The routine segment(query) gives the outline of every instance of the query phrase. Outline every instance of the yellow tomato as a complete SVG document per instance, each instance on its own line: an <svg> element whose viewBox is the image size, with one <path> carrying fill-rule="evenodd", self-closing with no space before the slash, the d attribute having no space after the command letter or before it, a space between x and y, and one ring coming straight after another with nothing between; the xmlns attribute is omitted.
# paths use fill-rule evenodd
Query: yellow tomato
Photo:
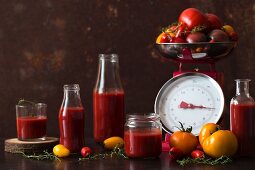
<svg viewBox="0 0 255 170"><path fill-rule="evenodd" d="M196 136L189 132L181 131L176 131L171 135L169 143L170 145L170 147L175 147L182 151L184 155L187 155L191 153L197 147L198 141Z"/></svg>
<svg viewBox="0 0 255 170"><path fill-rule="evenodd" d="M233 31L234 33L234 30L232 26L228 25L224 25L223 28L223 29L229 36Z"/></svg>
<svg viewBox="0 0 255 170"><path fill-rule="evenodd" d="M116 137L111 137L105 140L104 141L103 143L105 148L108 149L113 150L111 149L115 149L113 148L117 146L119 147L123 147L124 143L124 140L120 137L114 136Z"/></svg>
<svg viewBox="0 0 255 170"><path fill-rule="evenodd" d="M54 146L53 151L54 155L56 155L58 157L66 157L70 155L70 151L63 145L61 144L57 144L59 145Z"/></svg>
<svg viewBox="0 0 255 170"><path fill-rule="evenodd" d="M220 126L214 123L208 123L204 125L200 131L199 138L200 145L202 146L203 141L207 138L212 134L217 131L220 130Z"/></svg>
<svg viewBox="0 0 255 170"><path fill-rule="evenodd" d="M232 156L236 153L238 146L237 138L236 137L231 131L227 130L219 130L219 126L215 124L211 123L204 125L201 130L199 136L199 140L202 147L205 153L210 156L214 158L217 158L223 156Z"/></svg>

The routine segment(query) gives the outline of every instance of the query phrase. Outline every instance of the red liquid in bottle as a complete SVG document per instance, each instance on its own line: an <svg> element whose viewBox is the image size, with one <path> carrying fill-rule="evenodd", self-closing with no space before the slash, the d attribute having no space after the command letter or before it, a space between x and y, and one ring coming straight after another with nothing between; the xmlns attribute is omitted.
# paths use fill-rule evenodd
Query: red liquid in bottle
<svg viewBox="0 0 255 170"><path fill-rule="evenodd" d="M156 129L152 130L129 130L125 131L124 136L125 148L125 152L127 155L127 156L135 158L142 157L156 157L160 155L162 149L161 142L162 138L162 134L160 130L159 129Z"/></svg>
<svg viewBox="0 0 255 170"><path fill-rule="evenodd" d="M101 142L107 138L114 136L116 136L123 137L124 131L124 92L120 91L121 92L113 92L99 93L95 91L94 90L93 96L93 100L94 120L94 138L96 142Z"/></svg>
<svg viewBox="0 0 255 170"><path fill-rule="evenodd" d="M29 139L42 138L46 136L46 126L47 118L43 116L39 116L41 117L19 117L16 119L17 127L17 133L18 139L22 140Z"/></svg>
<svg viewBox="0 0 255 170"><path fill-rule="evenodd" d="M254 143L255 139L255 104L231 104L231 113L230 117L231 123L231 130L236 136L238 140L238 154L241 156L254 156L255 151L255 147Z"/></svg>
<svg viewBox="0 0 255 170"><path fill-rule="evenodd" d="M84 145L84 131L85 121L84 108L80 107L68 107L66 108L61 108L59 114L60 137L60 143L64 145L66 147L72 152L80 152L80 150Z"/></svg>

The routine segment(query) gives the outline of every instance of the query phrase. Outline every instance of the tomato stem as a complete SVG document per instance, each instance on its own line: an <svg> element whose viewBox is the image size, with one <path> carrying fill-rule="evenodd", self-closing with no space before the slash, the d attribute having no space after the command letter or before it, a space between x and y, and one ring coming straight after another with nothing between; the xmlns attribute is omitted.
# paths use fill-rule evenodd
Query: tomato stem
<svg viewBox="0 0 255 170"><path fill-rule="evenodd" d="M185 129L183 125L184 124L179 121L181 127L179 127L181 128L177 127L180 131L185 132L191 133L192 131L192 126L189 127Z"/></svg>

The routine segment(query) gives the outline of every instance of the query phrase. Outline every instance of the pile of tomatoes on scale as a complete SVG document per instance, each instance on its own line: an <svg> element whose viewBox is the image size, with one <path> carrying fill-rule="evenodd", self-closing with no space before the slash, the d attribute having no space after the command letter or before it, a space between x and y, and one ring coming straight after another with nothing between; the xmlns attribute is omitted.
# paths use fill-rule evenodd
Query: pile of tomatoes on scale
<svg viewBox="0 0 255 170"><path fill-rule="evenodd" d="M236 41L238 40L238 36L233 27L229 25L223 25L221 20L217 15L210 13L203 13L199 10L195 8L188 8L183 11L180 15L178 21L163 29L161 34L157 37L156 42L157 44L164 43L186 43L209 42L223 42Z"/></svg>

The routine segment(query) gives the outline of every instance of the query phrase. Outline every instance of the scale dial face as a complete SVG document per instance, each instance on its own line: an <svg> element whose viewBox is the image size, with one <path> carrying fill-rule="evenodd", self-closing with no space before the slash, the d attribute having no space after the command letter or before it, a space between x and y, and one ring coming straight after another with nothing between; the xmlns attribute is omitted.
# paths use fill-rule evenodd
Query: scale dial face
<svg viewBox="0 0 255 170"><path fill-rule="evenodd" d="M159 114L164 130L170 133L177 131L180 126L179 122L183 123L185 128L192 126L192 133L198 136L201 128L206 123L217 123L221 117L224 107L224 98L222 90L218 83L212 78L204 74L198 73L185 73L178 76L174 77L165 83L159 92L156 98L154 109L155 109L155 113Z"/></svg>

